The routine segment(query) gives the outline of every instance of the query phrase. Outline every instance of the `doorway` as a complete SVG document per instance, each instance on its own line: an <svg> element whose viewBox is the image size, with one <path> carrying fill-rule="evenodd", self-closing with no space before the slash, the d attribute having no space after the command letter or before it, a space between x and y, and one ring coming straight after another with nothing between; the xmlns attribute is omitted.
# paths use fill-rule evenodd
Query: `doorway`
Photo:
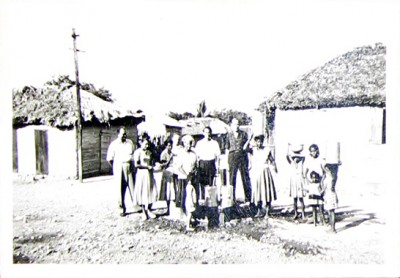
<svg viewBox="0 0 400 278"><path fill-rule="evenodd" d="M35 130L35 142L36 164L36 174L39 175L48 175L48 135L46 130Z"/></svg>

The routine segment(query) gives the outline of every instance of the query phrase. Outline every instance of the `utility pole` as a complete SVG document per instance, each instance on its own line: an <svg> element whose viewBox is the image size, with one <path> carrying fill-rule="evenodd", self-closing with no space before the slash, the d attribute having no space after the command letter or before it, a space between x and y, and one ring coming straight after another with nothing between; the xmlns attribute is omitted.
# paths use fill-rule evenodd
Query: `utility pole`
<svg viewBox="0 0 400 278"><path fill-rule="evenodd" d="M78 51L79 51L76 47L76 39L79 35L75 34L75 28L73 28L72 31L74 57L75 65L76 87L76 106L77 120L75 129L76 129L77 163L77 175L81 184L83 181L83 172L82 151L82 123L81 106L80 85L79 81L78 60Z"/></svg>

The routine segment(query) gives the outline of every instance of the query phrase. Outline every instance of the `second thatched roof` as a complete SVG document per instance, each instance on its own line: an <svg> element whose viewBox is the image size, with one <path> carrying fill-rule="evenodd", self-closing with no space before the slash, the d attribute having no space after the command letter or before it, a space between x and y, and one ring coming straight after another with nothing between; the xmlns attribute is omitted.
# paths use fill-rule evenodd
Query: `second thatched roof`
<svg viewBox="0 0 400 278"><path fill-rule="evenodd" d="M264 111L273 109L288 110L293 110L317 108L345 107L360 106L384 107L386 102L385 90L386 80L386 47L379 42L373 47L369 46L357 48L334 59L322 66L313 70L287 85L286 87L265 98L265 101L259 106L260 110Z"/></svg>
<svg viewBox="0 0 400 278"><path fill-rule="evenodd" d="M65 90L61 90L53 86L48 86L39 89L32 87L25 87L21 90L13 90L13 125L23 125L38 124L59 127L72 127L76 122L78 118L77 116L75 96L75 88L69 88ZM110 124L112 121L120 119L139 121L145 117L142 114L133 112L130 110L119 107L114 102L105 101L89 92L81 89L81 108L82 120L84 124Z"/></svg>

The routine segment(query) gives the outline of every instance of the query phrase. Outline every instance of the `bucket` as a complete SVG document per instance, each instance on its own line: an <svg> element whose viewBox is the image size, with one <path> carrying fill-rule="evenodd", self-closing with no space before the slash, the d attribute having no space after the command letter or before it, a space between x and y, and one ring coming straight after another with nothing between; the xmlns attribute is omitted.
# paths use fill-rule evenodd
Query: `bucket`
<svg viewBox="0 0 400 278"><path fill-rule="evenodd" d="M339 164L340 160L340 142L329 142L329 140L326 144L325 153L325 160L327 164Z"/></svg>

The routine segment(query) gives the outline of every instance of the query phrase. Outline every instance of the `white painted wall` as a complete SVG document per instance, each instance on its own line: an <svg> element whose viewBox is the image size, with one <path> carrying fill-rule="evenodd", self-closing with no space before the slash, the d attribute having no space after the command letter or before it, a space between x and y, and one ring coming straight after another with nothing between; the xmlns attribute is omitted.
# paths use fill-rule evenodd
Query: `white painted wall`
<svg viewBox="0 0 400 278"><path fill-rule="evenodd" d="M18 148L17 146L18 158L18 173L24 175L29 175L36 174L36 161L35 148L34 129L30 126L26 127L17 129L17 142Z"/></svg>
<svg viewBox="0 0 400 278"><path fill-rule="evenodd" d="M75 130L63 131L53 127L41 126L35 126L33 125L17 129L18 159L18 173L22 175L36 175L36 164L35 143L34 130L48 130L48 151L49 175L55 176L70 177L76 176L76 151Z"/></svg>
<svg viewBox="0 0 400 278"><path fill-rule="evenodd" d="M289 182L288 171L288 164L286 158L288 143L299 143L304 144L304 154L308 154L308 147L313 143L318 144L320 148L323 158L327 141L340 142L341 157L342 165L340 168L341 180L347 182L354 177L366 176L365 169L374 161L370 161L370 153L373 148L372 137L373 129L383 129L381 125L383 114L383 110L378 108L362 107L354 107L352 108L339 108L312 110L285 111L277 110L275 121L275 137L276 159L280 173L277 178L279 183L283 186L288 186ZM373 128L372 122L376 126Z"/></svg>

